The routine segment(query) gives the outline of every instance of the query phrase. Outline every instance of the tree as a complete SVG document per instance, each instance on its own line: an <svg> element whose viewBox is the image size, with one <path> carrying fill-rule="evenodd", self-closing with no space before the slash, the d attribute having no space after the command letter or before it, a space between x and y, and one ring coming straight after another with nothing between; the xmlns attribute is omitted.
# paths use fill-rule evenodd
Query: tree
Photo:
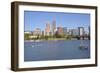
<svg viewBox="0 0 100 73"><path fill-rule="evenodd" d="M24 34L25 37L24 38L25 40L29 40L30 38L29 39L30 34Z"/></svg>

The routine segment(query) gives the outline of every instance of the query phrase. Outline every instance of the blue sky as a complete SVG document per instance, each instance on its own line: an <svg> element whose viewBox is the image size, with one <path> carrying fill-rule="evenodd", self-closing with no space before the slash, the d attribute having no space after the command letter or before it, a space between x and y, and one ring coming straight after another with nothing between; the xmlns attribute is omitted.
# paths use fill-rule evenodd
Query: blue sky
<svg viewBox="0 0 100 73"><path fill-rule="evenodd" d="M76 28L79 27L84 27L87 32L88 26L90 26L90 14L87 14L83 13L85 14L81 13L70 13L56 12L47 12L33 11L24 11L24 31L32 31L36 29L34 28L41 28L39 29L44 30L46 26L46 24L48 21L51 25L52 23L53 22L51 21L56 20L56 26L59 27L59 26L66 27L70 29Z"/></svg>

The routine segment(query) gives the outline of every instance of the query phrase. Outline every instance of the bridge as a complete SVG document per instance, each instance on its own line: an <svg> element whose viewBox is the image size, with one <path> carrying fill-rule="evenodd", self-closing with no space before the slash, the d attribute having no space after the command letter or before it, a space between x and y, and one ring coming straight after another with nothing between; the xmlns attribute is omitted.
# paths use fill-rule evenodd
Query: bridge
<svg viewBox="0 0 100 73"><path fill-rule="evenodd" d="M87 39L90 40L90 36L77 36L78 41L79 40L82 39L83 40Z"/></svg>

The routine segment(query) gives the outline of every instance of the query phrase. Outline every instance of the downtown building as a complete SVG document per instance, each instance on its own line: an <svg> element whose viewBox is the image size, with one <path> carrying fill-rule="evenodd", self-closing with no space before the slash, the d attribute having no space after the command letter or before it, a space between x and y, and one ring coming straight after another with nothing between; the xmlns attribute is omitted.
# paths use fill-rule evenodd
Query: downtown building
<svg viewBox="0 0 100 73"><path fill-rule="evenodd" d="M33 35L36 36L41 36L42 34L42 32L40 28L36 28L33 32Z"/></svg>
<svg viewBox="0 0 100 73"><path fill-rule="evenodd" d="M63 27L63 34L66 35L68 34L67 27Z"/></svg>
<svg viewBox="0 0 100 73"><path fill-rule="evenodd" d="M72 29L67 29L67 35L72 35Z"/></svg>
<svg viewBox="0 0 100 73"><path fill-rule="evenodd" d="M78 36L79 34L79 30L77 29L72 29L71 31L71 35L74 36Z"/></svg>
<svg viewBox="0 0 100 73"><path fill-rule="evenodd" d="M52 35L55 35L56 33L56 20L53 20L51 29Z"/></svg>
<svg viewBox="0 0 100 73"><path fill-rule="evenodd" d="M57 27L57 35L63 35L63 29L60 25L60 27Z"/></svg>
<svg viewBox="0 0 100 73"><path fill-rule="evenodd" d="M45 34L43 35L48 36L51 34L50 27L50 23L48 23L50 22L46 23Z"/></svg>
<svg viewBox="0 0 100 73"><path fill-rule="evenodd" d="M84 28L85 27L78 27L78 36L84 36L85 33Z"/></svg>

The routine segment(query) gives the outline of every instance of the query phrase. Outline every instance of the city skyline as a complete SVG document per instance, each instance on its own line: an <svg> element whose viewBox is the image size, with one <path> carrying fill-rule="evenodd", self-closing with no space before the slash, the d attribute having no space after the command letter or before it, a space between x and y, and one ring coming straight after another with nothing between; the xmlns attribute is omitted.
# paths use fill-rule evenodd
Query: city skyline
<svg viewBox="0 0 100 73"><path fill-rule="evenodd" d="M46 27L46 24L49 23L51 28L54 20L55 22L56 20L56 28L62 26L63 27L67 27L69 29L74 29L78 27L84 27L85 31L88 31L88 26L90 26L90 15L89 14L77 13L69 13L55 12L47 12L33 11L24 11L24 28L25 26L24 31L32 31L36 29L36 28L40 28L42 32L43 31L44 31Z"/></svg>

